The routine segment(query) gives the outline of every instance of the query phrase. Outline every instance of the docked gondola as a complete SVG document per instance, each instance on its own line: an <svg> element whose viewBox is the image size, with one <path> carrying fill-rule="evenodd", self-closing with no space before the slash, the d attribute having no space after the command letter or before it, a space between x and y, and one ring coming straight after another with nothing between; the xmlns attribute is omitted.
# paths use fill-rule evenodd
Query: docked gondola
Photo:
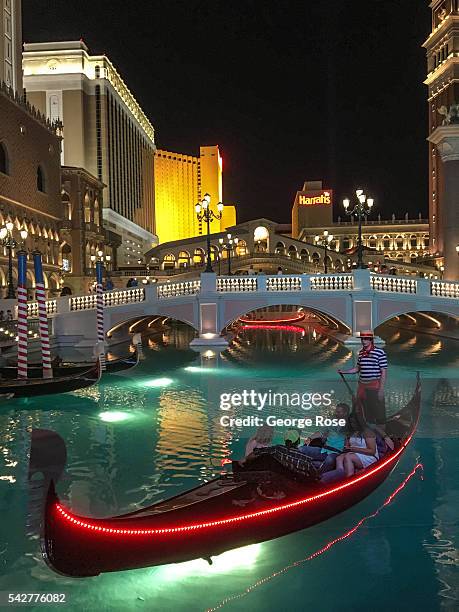
<svg viewBox="0 0 459 612"><path fill-rule="evenodd" d="M75 514L57 497L52 476L48 480L50 484L45 505L42 538L42 551L47 564L60 574L77 577L93 576L105 572L124 570L202 558L208 559L227 550L279 537L324 521L360 502L382 484L397 464L410 442L417 427L420 408L420 384L418 379L415 392L409 403L386 422L385 431L394 441L394 449L389 451L375 463L351 477L333 485L322 486L311 469L310 477L300 479L282 477L283 499L269 499L256 493L264 480L279 479L279 474L253 471L225 475L172 498L130 513L108 518L83 517ZM248 506L241 507L239 501L253 499Z"/></svg>
<svg viewBox="0 0 459 612"><path fill-rule="evenodd" d="M268 316L264 319L264 315L255 314L251 316L246 315L239 318L237 322L244 324L244 326L257 325L264 325L268 326L277 325L297 323L304 320L306 316L304 312L300 311L295 313L282 313L282 317L274 318Z"/></svg>
<svg viewBox="0 0 459 612"><path fill-rule="evenodd" d="M51 378L34 378L20 379L0 380L0 394L6 394L13 398L35 397L40 395L44 395L69 392L85 388L91 386L99 381L101 372L99 359L95 364L81 372L70 374L63 376L54 376Z"/></svg>
<svg viewBox="0 0 459 612"><path fill-rule="evenodd" d="M65 377L84 373L93 367L93 363L85 363L59 362L55 360L53 364L53 377ZM118 373L135 367L139 361L139 353L137 349L127 356L115 359L106 359L106 369L103 373ZM0 368L0 375L1 379L10 380L17 379L17 366L5 366ZM43 378L43 366L38 364L29 364L27 370L28 378L35 379Z"/></svg>

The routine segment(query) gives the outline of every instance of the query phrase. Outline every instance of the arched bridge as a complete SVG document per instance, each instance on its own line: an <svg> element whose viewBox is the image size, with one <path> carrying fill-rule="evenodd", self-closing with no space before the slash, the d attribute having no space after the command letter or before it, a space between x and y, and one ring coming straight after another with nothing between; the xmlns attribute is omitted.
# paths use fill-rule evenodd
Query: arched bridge
<svg viewBox="0 0 459 612"><path fill-rule="evenodd" d="M160 315L170 317L190 324L199 333L195 343L210 344L225 343L220 337L222 330L243 314L256 309L273 305L296 305L316 310L329 316L341 323L351 337L363 329L374 328L393 317L410 312L437 312L459 318L459 283L417 278L373 274L366 270L355 270L350 273L326 275L288 275L218 276L213 273L204 273L194 280L160 283L126 290L106 292L104 296L105 331L110 330L120 323L146 316ZM95 342L96 331L95 315L96 295L91 294L57 298L46 302L57 344L77 346L89 346ZM37 306L33 302L29 306L29 315L34 317Z"/></svg>

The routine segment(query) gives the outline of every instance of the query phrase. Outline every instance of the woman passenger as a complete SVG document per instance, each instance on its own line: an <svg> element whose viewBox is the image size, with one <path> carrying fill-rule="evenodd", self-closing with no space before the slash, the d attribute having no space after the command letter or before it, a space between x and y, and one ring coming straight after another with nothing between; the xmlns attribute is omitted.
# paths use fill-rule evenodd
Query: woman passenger
<svg viewBox="0 0 459 612"><path fill-rule="evenodd" d="M245 455L244 459L249 456L253 452L255 448L265 448L271 446L274 432L274 427L267 425L263 425L257 429L256 433L251 437L247 443L245 451Z"/></svg>
<svg viewBox="0 0 459 612"><path fill-rule="evenodd" d="M379 459L379 455L376 443L376 437L374 432L367 427L363 428L359 426L358 421L354 414L350 414L349 423L350 431L345 441L344 450L345 452L339 455L336 459L336 468L340 470L343 469L347 478L353 476L356 470L364 469L374 463Z"/></svg>

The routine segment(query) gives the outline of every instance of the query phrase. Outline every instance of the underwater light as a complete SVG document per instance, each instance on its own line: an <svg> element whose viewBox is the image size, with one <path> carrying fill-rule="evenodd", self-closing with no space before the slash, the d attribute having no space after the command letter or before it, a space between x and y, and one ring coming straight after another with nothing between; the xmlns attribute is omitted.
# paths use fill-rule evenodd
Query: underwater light
<svg viewBox="0 0 459 612"><path fill-rule="evenodd" d="M172 580L194 575L206 575L212 573L220 573L239 570L242 567L248 568L254 566L261 550L261 544L255 544L224 552L217 556L212 557L212 566L205 559L197 559L177 564L168 565L163 567L160 576L166 580Z"/></svg>
<svg viewBox="0 0 459 612"><path fill-rule="evenodd" d="M166 377L162 377L150 380L143 383L143 386L150 387L161 387L168 386L173 383L173 379Z"/></svg>
<svg viewBox="0 0 459 612"><path fill-rule="evenodd" d="M128 413L120 411L112 410L114 411L106 411L99 413L99 417L102 421L107 422L111 422L111 423L124 421L132 417L132 415Z"/></svg>

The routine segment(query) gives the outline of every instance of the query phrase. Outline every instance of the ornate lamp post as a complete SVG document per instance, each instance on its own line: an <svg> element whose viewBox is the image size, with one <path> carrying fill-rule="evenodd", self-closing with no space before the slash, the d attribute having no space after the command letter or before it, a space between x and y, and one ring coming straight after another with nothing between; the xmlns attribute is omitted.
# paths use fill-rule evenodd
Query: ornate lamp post
<svg viewBox="0 0 459 612"><path fill-rule="evenodd" d="M356 190L357 202L353 208L349 211L350 201L348 197L343 200L343 205L345 209L345 213L350 216L355 215L358 217L358 268L362 269L364 268L363 257L362 228L362 219L370 214L374 202L373 198L368 198L361 189Z"/></svg>
<svg viewBox="0 0 459 612"><path fill-rule="evenodd" d="M210 226L210 224L214 219L219 221L222 217L223 205L220 201L217 206L218 213L213 212L210 208L211 195L206 194L201 202L196 204L195 209L198 221L206 221L207 239L207 259L205 272L213 272L211 260Z"/></svg>
<svg viewBox="0 0 459 612"><path fill-rule="evenodd" d="M227 235L227 242L225 243L223 238L219 238L219 242L221 249L227 251L228 263L228 275L231 275L231 255L233 247L237 246L238 242L238 238L233 238L229 232Z"/></svg>
<svg viewBox="0 0 459 612"><path fill-rule="evenodd" d="M16 299L15 291L13 283L13 271L12 252L18 245L18 244L13 235L14 224L9 220L0 230L0 240L2 245L8 249L8 291L6 299ZM28 235L27 229L20 229L20 234L23 245Z"/></svg>
<svg viewBox="0 0 459 612"><path fill-rule="evenodd" d="M324 230L323 235L324 236L316 235L314 239L315 243L323 247L324 249L324 273L327 274L328 272L327 251L328 253L329 246L334 237L333 235L329 234L328 230Z"/></svg>

